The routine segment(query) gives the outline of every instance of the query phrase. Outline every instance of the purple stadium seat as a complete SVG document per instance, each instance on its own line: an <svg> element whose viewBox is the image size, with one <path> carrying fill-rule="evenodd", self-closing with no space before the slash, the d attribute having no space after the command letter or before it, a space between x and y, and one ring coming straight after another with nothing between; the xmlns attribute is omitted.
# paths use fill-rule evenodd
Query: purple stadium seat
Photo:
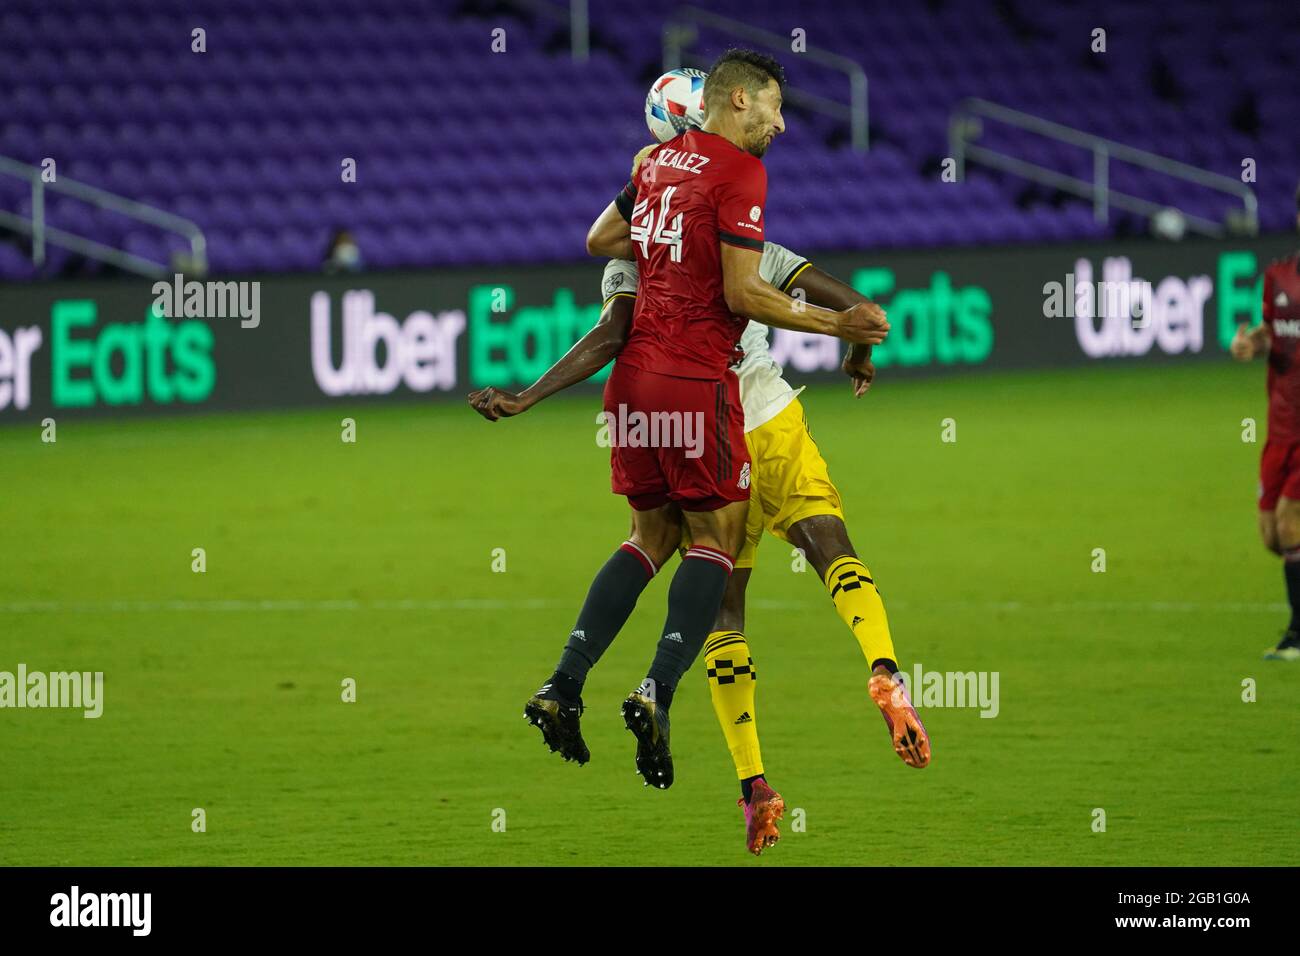
<svg viewBox="0 0 1300 956"><path fill-rule="evenodd" d="M34 163L55 157L61 174L160 203L207 229L212 266L219 270L315 269L330 229L354 228L370 267L583 259L584 228L623 183L631 153L649 140L641 116L645 79L655 74L664 10L592 3L595 46L586 64L549 50L553 24L496 13L482 18L458 0L115 0L6 0L0 20L0 153ZM987 2L848 6L830 0L809 0L799 8L812 40L867 65L874 149L864 157L846 148L844 124L789 106L788 129L768 155L773 236L800 250L1065 239L1110 234L1083 200L1019 209L1026 182L972 165L965 184L939 183L936 164L948 154L947 118L962 97L981 96L1235 177L1247 155L1268 171L1255 186L1266 228L1293 228L1291 192L1300 173L1293 133L1300 114L1300 21L1271 19L1269 0L1107 8L1113 56L1091 64L1084 43L1102 8L1099 0L1069 5L1016 4L1017 14L1037 32L1027 44ZM1161 175L1114 164L1115 187L1220 219L1233 204ZM987 122L985 144L1086 179L1092 175L1090 153ZM144 252L169 251L153 233L68 207L68 221ZM785 34L789 5L771 0L720 0L709 7ZM847 99L845 77L788 56L792 80L824 97ZM35 275L21 251L0 241L0 276L11 280ZM1167 68L1175 99L1163 99L1151 81L1154 56ZM191 53L188 37L194 24L208 30L208 53ZM0 183L0 209L18 209L27 196ZM509 56L490 52L490 30L507 28ZM715 51L731 41L705 29L700 46ZM357 182L340 179L343 159L357 160ZM1231 127L1247 103L1258 126ZM32 35L58 40L34 46Z"/></svg>

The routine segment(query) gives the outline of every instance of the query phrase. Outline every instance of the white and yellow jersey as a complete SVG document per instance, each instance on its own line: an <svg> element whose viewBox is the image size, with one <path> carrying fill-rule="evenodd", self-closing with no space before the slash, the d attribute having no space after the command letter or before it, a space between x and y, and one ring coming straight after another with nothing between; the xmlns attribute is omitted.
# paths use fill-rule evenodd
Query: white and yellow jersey
<svg viewBox="0 0 1300 956"><path fill-rule="evenodd" d="M750 432L776 417L792 402L802 389L795 389L784 380L781 367L773 360L769 350L769 326L751 320L742 333L741 344L745 357L736 371L745 418L745 431ZM759 277L785 292L796 277L810 262L777 243L765 241L759 267ZM611 259L605 268L602 284L602 303L618 295L636 295L638 276L636 262L620 259Z"/></svg>

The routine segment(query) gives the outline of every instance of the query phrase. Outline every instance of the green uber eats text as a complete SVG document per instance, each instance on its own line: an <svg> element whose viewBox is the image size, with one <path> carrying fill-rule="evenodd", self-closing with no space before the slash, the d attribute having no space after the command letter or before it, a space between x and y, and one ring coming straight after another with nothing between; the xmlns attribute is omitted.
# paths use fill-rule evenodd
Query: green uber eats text
<svg viewBox="0 0 1300 956"><path fill-rule="evenodd" d="M991 301L986 289L973 285L954 290L947 272L937 271L931 277L930 288L902 289L887 302L883 298L894 290L896 281L893 269L872 268L855 271L851 284L860 292L879 301L888 311L892 329L887 342L872 349L876 366L975 363L986 361L992 349ZM564 286L555 291L552 304L512 310L516 295L511 285L473 287L469 294L470 346L470 379L475 386L528 384L538 378L598 321L600 304L577 306L572 290ZM591 378L601 382L609 375L609 365Z"/></svg>
<svg viewBox="0 0 1300 956"><path fill-rule="evenodd" d="M204 322L190 320L172 324L151 307L142 323L106 323L97 334L78 334L95 328L97 320L97 304L91 300L56 301L52 309L52 402L57 407L89 407L101 402L107 405L136 405L146 397L153 403L198 402L209 397L215 382L215 368L211 355L214 334Z"/></svg>
<svg viewBox="0 0 1300 956"><path fill-rule="evenodd" d="M947 273L939 270L932 274L929 288L904 288L890 299L884 298L895 289L896 279L893 270L886 268L867 268L854 271L851 284L858 292L872 299L887 311L891 329L885 342L872 348L872 360L877 367L937 364L979 364L989 357L993 343L993 330L990 320L992 305L988 292L978 285L954 289Z"/></svg>
<svg viewBox="0 0 1300 956"><path fill-rule="evenodd" d="M532 383L596 324L601 311L600 304L577 306L572 290L564 286L555 290L552 305L527 307L510 312L516 298L513 286L473 286L469 294L470 352L469 359L471 383L476 386L497 385L502 387ZM603 381L609 374L612 363L593 375L591 381Z"/></svg>
<svg viewBox="0 0 1300 956"><path fill-rule="evenodd" d="M1259 269L1256 255L1250 251L1235 250L1220 254L1217 266L1217 286L1218 338L1220 346L1225 349L1229 347L1239 323L1257 324L1262 321L1262 299L1263 271Z"/></svg>

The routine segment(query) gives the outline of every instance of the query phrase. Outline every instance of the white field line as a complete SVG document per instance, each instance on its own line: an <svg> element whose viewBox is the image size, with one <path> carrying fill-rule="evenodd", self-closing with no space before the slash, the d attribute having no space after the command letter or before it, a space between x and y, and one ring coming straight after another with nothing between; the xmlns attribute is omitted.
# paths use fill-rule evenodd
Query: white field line
<svg viewBox="0 0 1300 956"><path fill-rule="evenodd" d="M319 599L143 600L88 601L82 600L36 600L0 601L0 614L49 613L79 613L256 612L334 612L371 611L432 612L579 609L579 599L568 601L552 599L427 599L323 600ZM890 611L929 609L977 612L1076 612L1243 613L1275 614L1288 611L1288 605L1281 602L1084 601L934 601L914 602L891 600L886 603ZM800 611L830 605L827 600L790 601L755 598L748 600L750 610Z"/></svg>

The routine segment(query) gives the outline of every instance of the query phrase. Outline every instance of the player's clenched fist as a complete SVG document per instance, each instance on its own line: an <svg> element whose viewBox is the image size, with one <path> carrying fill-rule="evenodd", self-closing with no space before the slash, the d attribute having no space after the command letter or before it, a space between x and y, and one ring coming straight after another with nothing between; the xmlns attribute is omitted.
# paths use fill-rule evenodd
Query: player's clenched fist
<svg viewBox="0 0 1300 956"><path fill-rule="evenodd" d="M1235 335L1230 344L1230 353L1233 358L1239 361L1249 361L1255 356L1255 345L1249 336L1246 324L1240 324Z"/></svg>
<svg viewBox="0 0 1300 956"><path fill-rule="evenodd" d="M842 312L837 336L849 342L867 345L875 345L883 342L890 328L885 311L874 303L859 303Z"/></svg>
<svg viewBox="0 0 1300 956"><path fill-rule="evenodd" d="M470 393L467 398L470 406L489 421L495 421L501 418L510 417L527 410L530 404L515 393L492 387L487 387Z"/></svg>

